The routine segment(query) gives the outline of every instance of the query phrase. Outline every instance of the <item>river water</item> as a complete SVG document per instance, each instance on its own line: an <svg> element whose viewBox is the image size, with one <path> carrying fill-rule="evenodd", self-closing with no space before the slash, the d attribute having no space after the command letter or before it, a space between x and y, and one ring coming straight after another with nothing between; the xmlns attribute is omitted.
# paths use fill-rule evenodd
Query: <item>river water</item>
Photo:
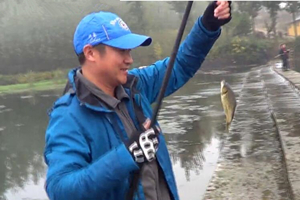
<svg viewBox="0 0 300 200"><path fill-rule="evenodd" d="M197 200L203 197L207 186L214 171L218 159L223 136L226 134L225 123L225 116L221 105L220 96L220 80L225 79L231 85L238 98L246 72L250 69L244 68L236 68L232 67L219 71L215 70L207 72L200 71L181 89L169 97L165 99L159 116L159 120L166 138L169 151L171 158L179 192L181 199ZM44 141L45 130L48 122L47 110L59 96L62 90L53 90L37 93L31 92L19 94L0 96L0 180L0 199L17 200L35 200L48 199L44 189L45 174L46 170L43 157Z"/></svg>

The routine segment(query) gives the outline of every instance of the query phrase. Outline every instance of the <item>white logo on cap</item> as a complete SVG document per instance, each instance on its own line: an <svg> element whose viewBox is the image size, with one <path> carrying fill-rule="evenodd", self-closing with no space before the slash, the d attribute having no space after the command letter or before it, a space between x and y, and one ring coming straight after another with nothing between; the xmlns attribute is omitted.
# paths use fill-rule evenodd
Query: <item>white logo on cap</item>
<svg viewBox="0 0 300 200"><path fill-rule="evenodd" d="M125 30L129 30L129 27L127 25L121 18L117 17L116 19L110 21L110 24L115 26L118 21L119 26L123 29Z"/></svg>
<svg viewBox="0 0 300 200"><path fill-rule="evenodd" d="M110 23L111 25L115 25L116 23L120 18L118 17L115 19L110 21Z"/></svg>
<svg viewBox="0 0 300 200"><path fill-rule="evenodd" d="M90 43L96 42L100 40L100 38L97 38L97 34L94 32L88 36L89 42Z"/></svg>
<svg viewBox="0 0 300 200"><path fill-rule="evenodd" d="M126 30L130 30L129 29L126 23L121 19L119 19L119 23L120 27Z"/></svg>

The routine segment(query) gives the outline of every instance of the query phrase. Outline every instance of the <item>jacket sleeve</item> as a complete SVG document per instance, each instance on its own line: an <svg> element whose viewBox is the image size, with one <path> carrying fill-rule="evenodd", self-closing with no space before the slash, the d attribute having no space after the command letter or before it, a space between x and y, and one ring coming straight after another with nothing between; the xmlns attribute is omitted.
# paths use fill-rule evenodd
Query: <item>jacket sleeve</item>
<svg viewBox="0 0 300 200"><path fill-rule="evenodd" d="M221 33L220 29L214 32L207 31L201 23L201 16L196 22L191 31L185 40L180 46L175 60L174 65L170 78L168 86L166 90L165 96L170 95L184 85L197 71L200 67L206 56ZM139 78L138 87L144 92L150 103L153 103L156 99L159 93L167 67L169 61L169 57L162 60L158 61L151 65L140 69L136 68L129 72Z"/></svg>
<svg viewBox="0 0 300 200"><path fill-rule="evenodd" d="M111 192L114 188L122 183L128 177L130 172L139 169L126 148L123 144L108 152L97 160L90 164L90 149L87 141L88 139L84 135L79 125L79 123L74 116L63 108L59 107L53 110L46 133L46 145L44 154L48 169L46 183L46 190L48 195L51 200L63 200L70 199L74 200L81 199L95 199L104 198L105 194Z"/></svg>

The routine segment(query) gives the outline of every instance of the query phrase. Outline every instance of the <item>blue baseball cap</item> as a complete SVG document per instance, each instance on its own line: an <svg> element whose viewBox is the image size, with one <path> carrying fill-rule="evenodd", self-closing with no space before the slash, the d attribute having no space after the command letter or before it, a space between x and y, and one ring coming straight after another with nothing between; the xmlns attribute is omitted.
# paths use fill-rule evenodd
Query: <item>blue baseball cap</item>
<svg viewBox="0 0 300 200"><path fill-rule="evenodd" d="M74 34L73 43L74 49L77 55L82 53L84 46L89 44L93 46L100 44L104 44L110 46L121 49L133 49L139 46L149 46L153 40L150 37L142 35L132 33L129 28L126 24L120 17L115 14L108 12L100 11L102 12L94 12L84 17L78 24Z"/></svg>

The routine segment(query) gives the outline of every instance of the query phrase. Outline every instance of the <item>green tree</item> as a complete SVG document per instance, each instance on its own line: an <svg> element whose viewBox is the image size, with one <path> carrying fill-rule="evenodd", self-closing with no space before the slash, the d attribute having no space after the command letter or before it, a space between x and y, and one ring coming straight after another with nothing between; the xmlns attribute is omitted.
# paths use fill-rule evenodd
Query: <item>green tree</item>
<svg viewBox="0 0 300 200"><path fill-rule="evenodd" d="M259 1L238 1L236 2L238 5L239 11L246 13L250 16L252 25L252 30L254 34L255 32L255 19L258 15L258 14L262 7L262 3Z"/></svg>
<svg viewBox="0 0 300 200"><path fill-rule="evenodd" d="M172 11L173 9L178 16L179 14L179 16L181 20L183 16L187 5L187 2L173 1L169 2L168 2L172 7ZM188 18L185 30L187 30L187 31L191 29L194 23L194 19L193 14L191 11L189 18Z"/></svg>
<svg viewBox="0 0 300 200"><path fill-rule="evenodd" d="M153 47L154 53L155 60L156 58L157 60L162 58L162 48L159 42L155 42L157 43L154 43Z"/></svg>
<svg viewBox="0 0 300 200"><path fill-rule="evenodd" d="M251 24L249 15L245 13L237 12L239 11L236 11L232 12L233 17L230 23L226 24L224 27L226 38L228 37L237 36L245 36L251 33ZM228 41L227 38L226 41Z"/></svg>
<svg viewBox="0 0 300 200"><path fill-rule="evenodd" d="M235 24L236 22L235 27L234 27L232 36L245 36L251 33L251 24L250 19L248 14L240 13L235 13L235 14L236 19Z"/></svg>
<svg viewBox="0 0 300 200"><path fill-rule="evenodd" d="M278 5L282 2L276 1L265 1L264 3L263 1L263 6L267 9L271 20L271 23L266 20L263 22L265 22L265 26L267 30L268 37L270 37L270 33L273 32L275 37L276 35L276 29L278 14L279 9L280 11L280 6Z"/></svg>
<svg viewBox="0 0 300 200"><path fill-rule="evenodd" d="M147 22L144 17L144 11L145 13L144 7L144 3L142 2L126 2L130 5L129 12L128 22L130 29L134 32L138 32L142 34L145 34L147 31Z"/></svg>
<svg viewBox="0 0 300 200"><path fill-rule="evenodd" d="M297 1L291 1L287 2L287 3L284 9L288 12L292 14L292 18L294 27L295 38L296 38L298 34L297 33L296 17L297 12L298 12L300 7L300 3Z"/></svg>

